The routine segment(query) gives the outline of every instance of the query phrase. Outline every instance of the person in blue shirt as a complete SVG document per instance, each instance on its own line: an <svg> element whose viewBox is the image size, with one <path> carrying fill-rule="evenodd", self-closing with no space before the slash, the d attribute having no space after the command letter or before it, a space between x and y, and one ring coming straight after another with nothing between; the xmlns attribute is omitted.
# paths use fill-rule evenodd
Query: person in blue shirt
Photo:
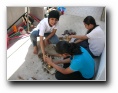
<svg viewBox="0 0 118 93"><path fill-rule="evenodd" d="M65 59L58 61L54 62L51 58L51 57L46 56L46 62L51 66L57 70L57 72L55 74L56 79L61 80L91 80L94 76L94 72L95 64L94 60L90 54L89 54L87 50L80 46L78 46L74 43L69 43L66 41L60 41L56 44L56 48L55 49L57 53L60 53L58 54L64 58ZM63 67L62 67L57 64L63 64Z"/></svg>

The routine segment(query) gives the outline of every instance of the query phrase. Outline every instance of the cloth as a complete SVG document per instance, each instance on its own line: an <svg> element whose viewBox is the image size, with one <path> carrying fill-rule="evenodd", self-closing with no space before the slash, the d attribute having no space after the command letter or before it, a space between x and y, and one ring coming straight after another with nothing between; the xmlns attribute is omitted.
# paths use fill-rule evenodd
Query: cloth
<svg viewBox="0 0 118 93"><path fill-rule="evenodd" d="M60 11L65 11L67 9L64 7L57 7L57 10Z"/></svg>
<svg viewBox="0 0 118 93"><path fill-rule="evenodd" d="M105 36L103 30L99 27L101 26L97 26L97 27L93 29L90 33L86 35L89 39L88 38L89 47L90 51L95 55L93 56L100 56L103 51L105 44Z"/></svg>
<svg viewBox="0 0 118 93"><path fill-rule="evenodd" d="M71 67L69 68L74 71L73 73L69 74L62 74L61 72L57 71L55 75L56 79L61 80L91 80L93 78L94 74L95 63L93 59L90 55L85 49L81 47L81 49L83 53L80 55L75 55L72 57L67 57L63 59L70 58L71 60L71 62L69 63L65 63L63 66L63 68Z"/></svg>
<svg viewBox="0 0 118 93"><path fill-rule="evenodd" d="M32 42L33 46L37 46L37 37L39 37L39 32L41 31L37 30L33 30L31 34L30 33L30 38ZM55 44L59 42L59 39L56 34L50 38L49 41L51 44ZM51 33L46 33L45 32L44 37L46 37Z"/></svg>
<svg viewBox="0 0 118 93"><path fill-rule="evenodd" d="M51 27L50 26L48 22L48 18L44 18L44 19L40 21L40 22L37 26L37 27L32 30L36 30L39 31L37 30L41 31L39 33L40 36L44 36L44 33L51 33L53 29L58 29L59 22L57 22L57 24Z"/></svg>
<svg viewBox="0 0 118 93"><path fill-rule="evenodd" d="M76 44L79 46L81 46L86 49L93 58L97 57L99 56L94 56L94 54L90 51L89 46L88 39L83 41L82 41ZM74 42L77 40L79 39L75 39Z"/></svg>
<svg viewBox="0 0 118 93"><path fill-rule="evenodd" d="M94 76L94 72L95 64L94 60L88 52L87 50L81 47L81 51L84 52L80 55L74 55L72 60L71 61L70 66L69 66L71 70L75 71L79 71L82 75L83 77L88 79L93 77Z"/></svg>

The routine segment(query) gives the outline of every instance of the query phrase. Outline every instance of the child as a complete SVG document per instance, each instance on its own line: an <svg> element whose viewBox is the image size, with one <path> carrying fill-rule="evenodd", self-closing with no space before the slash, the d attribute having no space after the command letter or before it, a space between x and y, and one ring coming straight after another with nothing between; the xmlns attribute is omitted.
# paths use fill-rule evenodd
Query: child
<svg viewBox="0 0 118 93"><path fill-rule="evenodd" d="M56 32L58 27L58 23L60 15L58 11L57 10L53 10L49 12L49 14L48 18L45 18L41 21L40 22L35 29L34 28L30 36L34 49L33 53L36 54L38 54L37 39L38 36L40 36L40 46L42 51L44 62L45 60L45 56L44 58L45 54L45 46L46 46L51 43L54 44L55 44L59 42L59 40L57 36L58 35L55 35ZM44 39L45 36L45 41Z"/></svg>
<svg viewBox="0 0 118 93"><path fill-rule="evenodd" d="M91 16L87 16L84 20L84 22L83 20L86 29L88 29L88 31L86 35L70 35L69 38L76 38L75 43L76 43L81 46L82 46L88 50L88 51L92 56L93 57L100 56L103 51L105 43L105 38L103 30L99 27L101 26L96 25L95 19Z"/></svg>
<svg viewBox="0 0 118 93"><path fill-rule="evenodd" d="M60 61L53 62L52 59L47 56L46 57L46 61L50 66L54 67L57 71L55 75L55 77L59 80L89 80L93 78L94 76L94 70L95 64L93 59L86 49L85 49L82 47L77 46L75 43L69 43L66 41L59 41L56 45L56 52L60 54L60 56L63 56L64 58L64 60L60 60ZM63 68L57 65L58 64L64 64Z"/></svg>

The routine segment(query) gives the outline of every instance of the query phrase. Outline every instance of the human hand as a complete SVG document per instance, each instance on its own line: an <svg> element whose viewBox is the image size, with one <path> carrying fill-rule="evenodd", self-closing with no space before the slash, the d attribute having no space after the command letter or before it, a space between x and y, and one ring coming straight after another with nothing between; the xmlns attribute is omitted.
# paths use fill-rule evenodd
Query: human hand
<svg viewBox="0 0 118 93"><path fill-rule="evenodd" d="M45 56L45 61L46 59L45 63L46 61L48 65L51 65L52 61L52 58L47 56Z"/></svg>
<svg viewBox="0 0 118 93"><path fill-rule="evenodd" d="M61 64L61 61L57 60L59 61L53 61L53 63L57 64Z"/></svg>
<svg viewBox="0 0 118 93"><path fill-rule="evenodd" d="M69 39L73 38L73 35L69 35L68 37Z"/></svg>

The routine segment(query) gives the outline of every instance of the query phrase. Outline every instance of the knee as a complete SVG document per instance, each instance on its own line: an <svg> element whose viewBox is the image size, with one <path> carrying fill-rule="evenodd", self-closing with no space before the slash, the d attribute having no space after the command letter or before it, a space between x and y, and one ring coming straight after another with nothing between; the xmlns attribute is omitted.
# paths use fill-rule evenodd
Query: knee
<svg viewBox="0 0 118 93"><path fill-rule="evenodd" d="M57 40L53 42L53 44L57 44L59 42L58 38Z"/></svg>
<svg viewBox="0 0 118 93"><path fill-rule="evenodd" d="M30 38L34 37L34 33L33 32L30 34Z"/></svg>
<svg viewBox="0 0 118 93"><path fill-rule="evenodd" d="M59 41L59 39L52 39L54 40L50 40L51 44L57 44Z"/></svg>
<svg viewBox="0 0 118 93"><path fill-rule="evenodd" d="M35 32L32 32L30 35L31 40L32 39L35 39L37 36L36 37Z"/></svg>
<svg viewBox="0 0 118 93"><path fill-rule="evenodd" d="M57 44L59 41L59 39L57 35L56 34L48 40L51 42L49 43L53 44Z"/></svg>

